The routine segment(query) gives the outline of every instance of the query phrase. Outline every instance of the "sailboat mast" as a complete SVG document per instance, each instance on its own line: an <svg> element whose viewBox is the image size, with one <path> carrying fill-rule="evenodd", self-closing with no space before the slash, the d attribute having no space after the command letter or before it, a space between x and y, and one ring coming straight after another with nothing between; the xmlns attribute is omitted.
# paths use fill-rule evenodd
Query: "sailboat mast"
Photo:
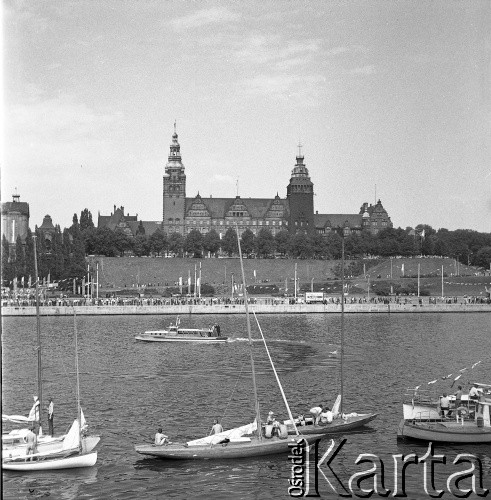
<svg viewBox="0 0 491 500"><path fill-rule="evenodd" d="M41 340L40 315L39 300L39 284L37 258L37 246L36 235L33 235L34 245L34 257L35 279L36 303L36 319L37 341L37 370L38 388L39 410L39 435L42 435L42 410L43 406L42 389L42 363Z"/></svg>
<svg viewBox="0 0 491 500"><path fill-rule="evenodd" d="M82 446L81 434L82 430L81 428L82 426L81 416L80 395L79 372L78 357L78 339L76 319L76 314L74 309L74 330L75 352L75 358L76 380L76 386L77 408L77 416L79 427L79 447L81 450Z"/></svg>
<svg viewBox="0 0 491 500"><path fill-rule="evenodd" d="M340 371L340 390L341 398L339 410L342 414L344 395L344 376L343 372L344 352L344 286L345 260L345 248L344 235L343 233L342 242L342 248L341 271L341 340Z"/></svg>
<svg viewBox="0 0 491 500"><path fill-rule="evenodd" d="M257 389L253 353L253 346L251 333L251 329L248 305L248 300L244 268L239 235L237 225L236 230L240 262L242 275L244 299L245 305L247 327L249 343L249 349L251 366L254 396L255 400L255 404L257 427L257 431L259 439L262 439L262 433L261 431L262 427Z"/></svg>

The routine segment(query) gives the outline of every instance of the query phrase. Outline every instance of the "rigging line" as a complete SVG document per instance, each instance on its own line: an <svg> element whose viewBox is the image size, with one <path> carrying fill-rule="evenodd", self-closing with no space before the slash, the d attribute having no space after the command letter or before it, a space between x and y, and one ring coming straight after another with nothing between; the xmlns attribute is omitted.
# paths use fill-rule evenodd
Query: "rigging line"
<svg viewBox="0 0 491 500"><path fill-rule="evenodd" d="M281 393L290 419L294 427L296 434L299 435L299 432L296 425L294 420L288 403L279 378L274 365L268 348L260 325L258 319L254 310L252 312L258 326L266 351L278 384Z"/></svg>
<svg viewBox="0 0 491 500"><path fill-rule="evenodd" d="M246 361L244 360L242 364L241 369L240 371L233 389L228 399L228 403L227 404L220 420L220 424L222 422L225 416L231 401L233 395L235 391L240 378L243 370L244 365Z"/></svg>

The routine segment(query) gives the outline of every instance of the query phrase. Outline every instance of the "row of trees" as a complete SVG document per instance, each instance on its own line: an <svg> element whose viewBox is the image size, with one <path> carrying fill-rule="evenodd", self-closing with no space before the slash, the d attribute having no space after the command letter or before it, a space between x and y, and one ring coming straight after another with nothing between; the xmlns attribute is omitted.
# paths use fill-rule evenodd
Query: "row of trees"
<svg viewBox="0 0 491 500"><path fill-rule="evenodd" d="M28 229L24 244L18 235L15 246L9 245L4 235L2 239L2 278L4 284L9 284L14 280L23 281L23 285L28 286L29 276L33 287L35 278L34 255L34 241L36 241L36 249L38 260L38 274L40 278L50 277L52 281L70 278L80 278L84 276L86 268L85 259L85 241L79 225L77 216L75 214L72 226L62 232L59 225L57 225L50 239L46 239L44 234L36 226L34 234Z"/></svg>
<svg viewBox="0 0 491 500"><path fill-rule="evenodd" d="M411 228L401 229L387 228L376 235L366 232L359 234L352 234L344 238L346 257L353 259L371 256L389 257L396 256L434 255L452 257L463 263L488 268L491 262L491 233L481 233L469 230L450 231L446 229L435 230L428 225L420 225L415 230ZM133 238L117 228L114 232L106 228L89 227L82 231L85 239L85 249L87 254L99 254L109 256L123 255L129 251L138 256L169 254L173 255L198 257L221 254L232 256L239 254L235 229L229 228L221 240L216 230L204 234L194 229L184 237L178 233L166 234L159 230L148 236L140 232ZM241 234L241 247L244 255L248 257L270 258L276 256L296 258L337 259L341 258L342 238L335 230L325 235L317 234L310 236L303 234L291 235L286 229L273 236L268 229L262 228L256 236L249 228Z"/></svg>

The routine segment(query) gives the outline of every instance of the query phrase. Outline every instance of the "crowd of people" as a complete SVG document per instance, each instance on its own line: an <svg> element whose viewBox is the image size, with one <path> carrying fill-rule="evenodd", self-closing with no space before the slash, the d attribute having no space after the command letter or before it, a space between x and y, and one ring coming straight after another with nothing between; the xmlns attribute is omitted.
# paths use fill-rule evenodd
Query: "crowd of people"
<svg viewBox="0 0 491 500"><path fill-rule="evenodd" d="M60 293L58 296L41 297L39 302L41 307L106 306L161 306L202 305L210 306L219 305L244 305L244 297L197 297L191 296L157 297L152 296L144 297L131 297L119 296L93 297L88 296L78 297L69 297ZM354 295L344 297L345 304L366 304L405 305L410 304L424 306L422 305L453 304L457 305L476 304L491 304L491 298L486 296L440 297L425 297L375 296L371 297ZM2 292L2 306L19 307L34 307L36 303L34 291L22 290L17 292L9 291ZM296 297L249 297L249 304L268 305L284 305L305 304L304 298L300 295ZM321 303L325 305L338 305L342 302L339 296L326 296Z"/></svg>

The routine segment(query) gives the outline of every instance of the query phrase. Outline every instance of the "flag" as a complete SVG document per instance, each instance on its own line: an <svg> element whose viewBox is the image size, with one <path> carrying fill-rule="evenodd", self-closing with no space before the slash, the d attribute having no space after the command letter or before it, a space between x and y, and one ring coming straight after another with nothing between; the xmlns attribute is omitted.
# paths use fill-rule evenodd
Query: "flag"
<svg viewBox="0 0 491 500"><path fill-rule="evenodd" d="M29 275L28 282L28 288L31 288L31 275Z"/></svg>
<svg viewBox="0 0 491 500"><path fill-rule="evenodd" d="M254 276L256 279L256 270L254 270Z"/></svg>
<svg viewBox="0 0 491 500"><path fill-rule="evenodd" d="M182 286L183 282L183 281L182 277L179 277L179 286Z"/></svg>
<svg viewBox="0 0 491 500"><path fill-rule="evenodd" d="M21 280L21 284L23 288L24 286L24 276L22 276Z"/></svg>
<svg viewBox="0 0 491 500"><path fill-rule="evenodd" d="M401 271L404 276L404 262L401 267Z"/></svg>
<svg viewBox="0 0 491 500"><path fill-rule="evenodd" d="M425 229L423 229L423 231L421 233L421 238L424 239L425 235Z"/></svg>

